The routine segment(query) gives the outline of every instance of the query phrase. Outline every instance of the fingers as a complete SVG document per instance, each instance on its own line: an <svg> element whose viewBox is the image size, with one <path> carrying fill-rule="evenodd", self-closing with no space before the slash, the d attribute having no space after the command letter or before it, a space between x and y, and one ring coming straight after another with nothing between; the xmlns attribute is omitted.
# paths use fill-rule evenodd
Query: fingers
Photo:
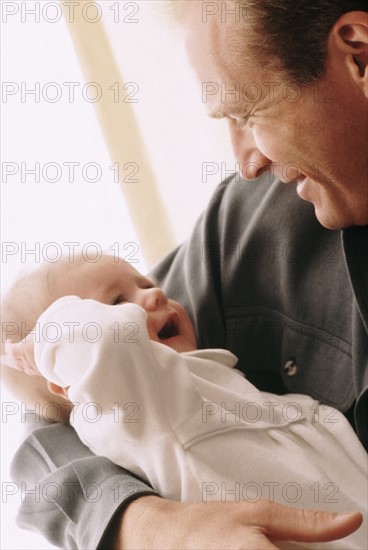
<svg viewBox="0 0 368 550"><path fill-rule="evenodd" d="M2 363L5 364L11 368L22 371L24 370L24 359L19 351L19 347L16 343L6 342L4 346L5 351L5 355L2 355Z"/></svg>
<svg viewBox="0 0 368 550"><path fill-rule="evenodd" d="M296 509L273 503L262 503L263 511L259 513L256 524L262 527L266 536L274 539L283 540L291 540L308 542L329 541L341 538L347 536L359 528L363 520L362 516L359 512L355 512L340 514L319 511L312 509Z"/></svg>
<svg viewBox="0 0 368 550"><path fill-rule="evenodd" d="M26 341L17 343L6 342L4 346L5 351L5 355L2 355L2 363L14 369L24 372L29 375L38 375L40 374L35 364L33 356L33 341L26 339Z"/></svg>

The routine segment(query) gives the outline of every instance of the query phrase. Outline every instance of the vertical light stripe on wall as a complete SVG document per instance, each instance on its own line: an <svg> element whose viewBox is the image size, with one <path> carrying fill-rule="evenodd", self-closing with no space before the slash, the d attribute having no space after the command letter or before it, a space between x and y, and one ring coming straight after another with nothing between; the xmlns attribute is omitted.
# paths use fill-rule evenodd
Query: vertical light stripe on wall
<svg viewBox="0 0 368 550"><path fill-rule="evenodd" d="M92 93L102 91L101 96L93 105L115 169L114 173L119 179L120 185L138 237L140 247L147 265L151 266L176 246L168 215L159 194L151 164L131 104L116 98L117 90L126 97L127 93L134 90L124 90L124 83L120 74L101 20L98 20L98 10L90 0L80 0L78 5L74 4L74 17L65 17L86 83L96 82L98 86L89 88ZM83 17L83 9L88 3L88 17ZM92 22L94 10L96 14L96 22ZM64 2L60 1L62 8Z"/></svg>

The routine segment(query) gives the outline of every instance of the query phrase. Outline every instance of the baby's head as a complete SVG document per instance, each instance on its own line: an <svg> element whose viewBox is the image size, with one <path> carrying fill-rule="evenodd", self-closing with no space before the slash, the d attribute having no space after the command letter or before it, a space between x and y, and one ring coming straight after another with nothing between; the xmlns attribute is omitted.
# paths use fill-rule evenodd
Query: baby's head
<svg viewBox="0 0 368 550"><path fill-rule="evenodd" d="M66 257L55 263L43 264L36 269L18 278L5 296L2 302L2 313L3 317L2 330L3 336L2 340L19 341L34 327L38 318L55 300L68 295L75 295L83 299L92 299L113 306L128 302L141 306L147 312L147 327L150 339L166 345L180 352L197 350L194 328L186 311L178 302L168 299L162 290L150 279L142 275L128 263L121 259L108 255L103 255L98 261L92 262L85 259L81 254L71 260Z"/></svg>
<svg viewBox="0 0 368 550"><path fill-rule="evenodd" d="M18 342L26 337L27 333L34 327L39 317L55 300L68 295L76 295L83 299L92 299L113 306L128 302L141 306L147 312L147 328L150 339L166 345L179 352L191 351L197 349L195 332L189 316L180 304L167 298L163 291L149 279L143 276L128 263L114 256L104 255L96 262L89 261L79 254L71 262L69 258L63 258L55 263L44 264L18 278L9 290L2 301L2 349L5 341ZM3 369L4 380L11 388L18 398L25 398L28 402L45 402L50 401L50 395L44 380L39 377L25 377L24 374L10 369Z"/></svg>

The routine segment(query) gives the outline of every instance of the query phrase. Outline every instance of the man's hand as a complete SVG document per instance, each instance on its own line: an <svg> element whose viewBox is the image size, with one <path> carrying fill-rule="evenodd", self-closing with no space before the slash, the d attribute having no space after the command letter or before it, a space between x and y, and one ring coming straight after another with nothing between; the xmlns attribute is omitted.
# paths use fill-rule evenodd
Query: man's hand
<svg viewBox="0 0 368 550"><path fill-rule="evenodd" d="M184 503L163 499L153 496L144 496L129 504L122 516L117 517L108 535L100 547L117 550L168 549L194 550L205 549L222 549L269 550L278 548L276 541L287 541L318 542L335 540L353 533L362 523L361 513L340 514L291 508L263 500L256 503L243 502L235 503L212 502L206 503Z"/></svg>
<svg viewBox="0 0 368 550"><path fill-rule="evenodd" d="M2 354L1 363L32 376L40 376L40 373L36 365L34 357L34 338L33 334L29 334L26 339L19 342L18 343L6 342L4 346L5 350L5 355Z"/></svg>

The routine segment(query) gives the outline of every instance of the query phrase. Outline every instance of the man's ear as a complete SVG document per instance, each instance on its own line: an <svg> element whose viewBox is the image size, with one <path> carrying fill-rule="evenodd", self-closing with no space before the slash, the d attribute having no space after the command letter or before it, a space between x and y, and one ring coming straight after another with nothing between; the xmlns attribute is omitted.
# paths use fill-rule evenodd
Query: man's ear
<svg viewBox="0 0 368 550"><path fill-rule="evenodd" d="M337 52L343 56L346 65L354 82L361 88L366 97L368 97L368 13L360 11L352 11L342 15L334 25L330 34L330 46L337 48Z"/></svg>
<svg viewBox="0 0 368 550"><path fill-rule="evenodd" d="M51 382L47 381L47 386L50 392L55 395L63 397L65 399L69 400L67 388L60 387L60 386Z"/></svg>

